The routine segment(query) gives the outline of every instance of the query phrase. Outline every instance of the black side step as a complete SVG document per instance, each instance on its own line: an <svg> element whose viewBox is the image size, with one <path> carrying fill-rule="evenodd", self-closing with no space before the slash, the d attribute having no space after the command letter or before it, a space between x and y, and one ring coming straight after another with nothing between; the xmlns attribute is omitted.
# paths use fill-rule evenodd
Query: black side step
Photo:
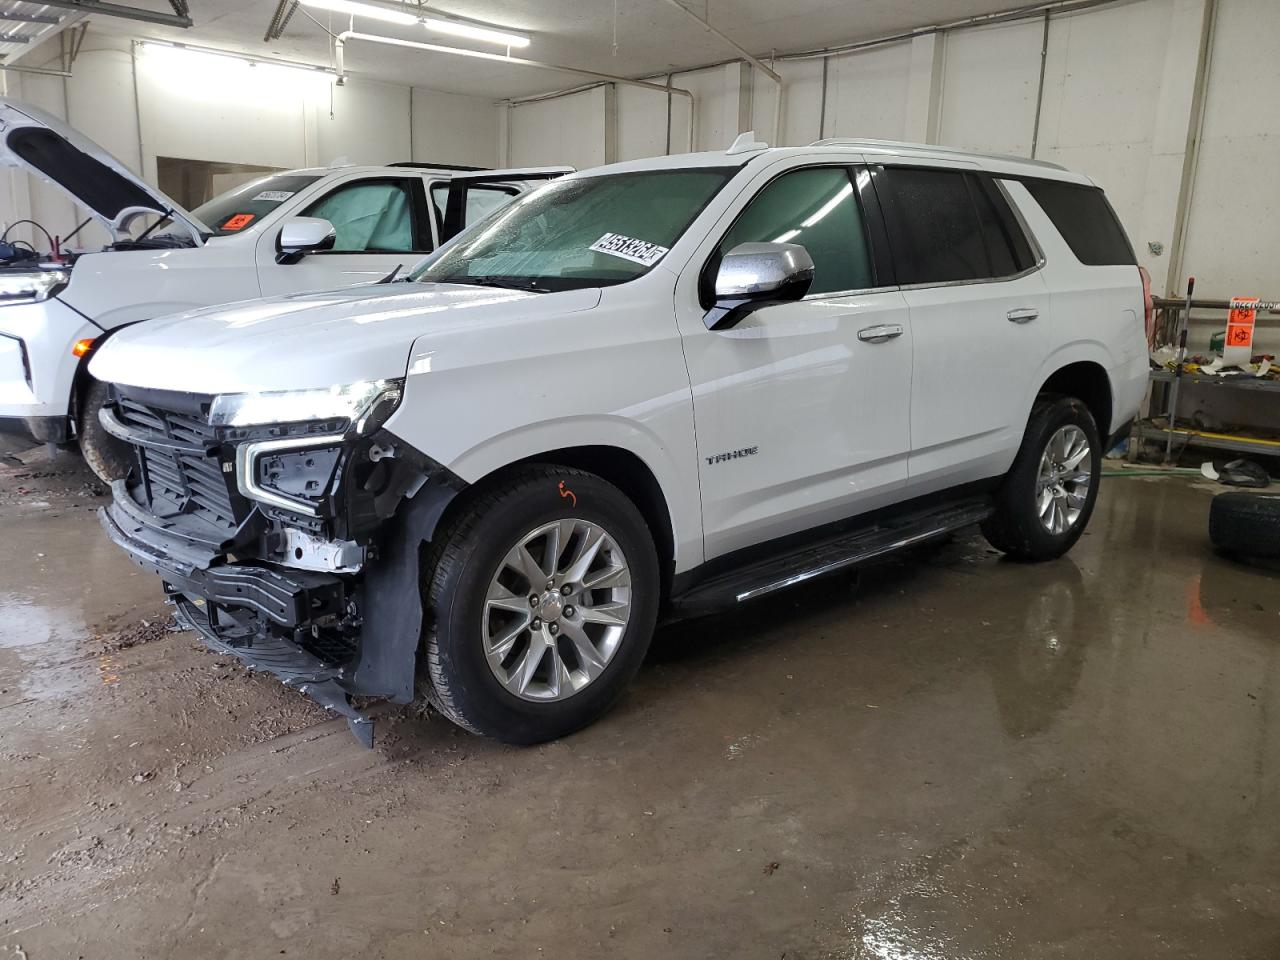
<svg viewBox="0 0 1280 960"><path fill-rule="evenodd" d="M671 599L671 613L677 617L698 615L764 596L811 579L854 567L910 546L941 536L984 520L993 510L989 498L957 501L883 520L868 526L736 569L698 584L685 593Z"/></svg>

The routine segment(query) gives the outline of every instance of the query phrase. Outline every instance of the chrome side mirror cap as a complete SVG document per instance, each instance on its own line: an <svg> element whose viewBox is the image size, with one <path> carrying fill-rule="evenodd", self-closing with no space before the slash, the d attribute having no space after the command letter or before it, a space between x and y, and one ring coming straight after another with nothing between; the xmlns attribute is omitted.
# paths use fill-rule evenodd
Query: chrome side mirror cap
<svg viewBox="0 0 1280 960"><path fill-rule="evenodd" d="M806 249L798 244L764 242L739 244L724 255L716 276L714 290L715 302L703 319L710 331L730 328L752 312L765 306L802 299L808 291L814 276L814 264Z"/></svg>
<svg viewBox="0 0 1280 960"><path fill-rule="evenodd" d="M322 218L304 217L293 217L284 222L279 233L277 244L277 263L290 264L297 262L309 252L332 249L336 241L336 230L328 220Z"/></svg>

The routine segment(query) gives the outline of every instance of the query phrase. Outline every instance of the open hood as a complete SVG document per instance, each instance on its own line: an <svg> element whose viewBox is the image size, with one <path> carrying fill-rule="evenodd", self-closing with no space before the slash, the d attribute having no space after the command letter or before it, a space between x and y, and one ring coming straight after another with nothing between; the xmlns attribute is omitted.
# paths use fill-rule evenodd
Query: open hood
<svg viewBox="0 0 1280 960"><path fill-rule="evenodd" d="M125 239L130 221L140 214L158 214L171 217L177 225L186 229L196 244L201 244L212 231L171 199L145 182L103 149L56 118L36 108L0 96L0 164L22 167L57 186L101 220L117 239Z"/></svg>

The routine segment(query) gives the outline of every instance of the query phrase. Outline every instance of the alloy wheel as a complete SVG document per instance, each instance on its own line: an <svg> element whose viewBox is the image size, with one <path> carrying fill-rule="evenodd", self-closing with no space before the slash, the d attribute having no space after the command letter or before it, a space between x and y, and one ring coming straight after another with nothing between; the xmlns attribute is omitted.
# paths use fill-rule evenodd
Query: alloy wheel
<svg viewBox="0 0 1280 960"><path fill-rule="evenodd" d="M1059 428L1050 438L1042 454L1038 473L1036 493L1039 518L1045 529L1056 535L1064 534L1073 528L1078 521L1088 500L1092 479L1092 453L1088 438L1083 429L1072 423Z"/></svg>
<svg viewBox="0 0 1280 960"><path fill-rule="evenodd" d="M542 524L522 536L499 563L486 593L483 615L483 643L489 668L507 691L522 699L542 702L563 700L581 691L602 674L620 647L630 614L631 575L625 555L615 539L601 525L574 517Z"/></svg>

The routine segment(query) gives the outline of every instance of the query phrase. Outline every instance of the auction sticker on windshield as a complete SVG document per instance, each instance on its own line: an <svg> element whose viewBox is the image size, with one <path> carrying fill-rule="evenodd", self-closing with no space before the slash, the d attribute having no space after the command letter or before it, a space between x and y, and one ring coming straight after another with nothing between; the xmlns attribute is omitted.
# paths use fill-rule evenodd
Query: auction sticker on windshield
<svg viewBox="0 0 1280 960"><path fill-rule="evenodd" d="M295 194L291 191L266 190L259 193L251 198L251 202L255 202L259 201L266 202L282 202L288 199Z"/></svg>
<svg viewBox="0 0 1280 960"><path fill-rule="evenodd" d="M614 233L606 233L588 248L592 251L607 254L647 266L651 265L668 252L668 248L652 243Z"/></svg>

